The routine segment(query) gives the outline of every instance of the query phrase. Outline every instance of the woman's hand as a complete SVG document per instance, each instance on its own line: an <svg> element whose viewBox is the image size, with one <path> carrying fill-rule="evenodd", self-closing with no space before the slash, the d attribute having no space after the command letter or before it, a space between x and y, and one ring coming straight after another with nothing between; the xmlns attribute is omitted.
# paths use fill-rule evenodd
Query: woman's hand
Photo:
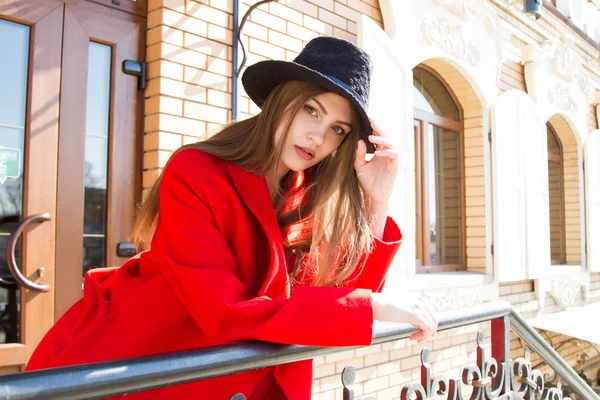
<svg viewBox="0 0 600 400"><path fill-rule="evenodd" d="M432 307L420 298L416 296L392 294L373 293L374 307L374 318L381 321L401 323L408 323L422 330L410 335L409 339L421 342L436 335L438 323L436 314Z"/></svg>
<svg viewBox="0 0 600 400"><path fill-rule="evenodd" d="M370 161L366 161L365 158L367 152L366 143L361 139L358 143L354 165L357 173L360 186L365 194L366 200L371 207L377 207L381 205L387 205L397 175L398 157L393 144L390 140L371 119L370 121L373 129L373 135L368 136L369 141L375 145L375 152L373 157Z"/></svg>

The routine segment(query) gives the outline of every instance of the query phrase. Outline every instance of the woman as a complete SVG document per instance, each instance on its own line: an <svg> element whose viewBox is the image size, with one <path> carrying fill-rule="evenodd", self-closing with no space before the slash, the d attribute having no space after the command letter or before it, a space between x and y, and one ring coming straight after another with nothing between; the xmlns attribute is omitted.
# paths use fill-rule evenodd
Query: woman
<svg viewBox="0 0 600 400"><path fill-rule="evenodd" d="M400 230L387 215L389 198L396 174L397 159L391 143L368 119L366 112L371 67L368 55L352 43L340 39L323 37L312 40L294 62L264 61L249 67L242 78L246 92L263 109L259 115L230 125L206 141L186 146L174 154L139 211L134 231L136 244L146 250L117 269L92 270L85 276L85 297L74 305L47 334L32 357L26 369L37 369L213 346L245 339L304 345L327 346L370 345L374 319L411 323L422 329L411 337L420 341L433 335L438 326L433 313L416 299L380 295L388 268L401 242ZM242 374L140 393L141 398L188 398L227 399L238 391L250 399L310 399L312 364L305 361ZM372 160L366 162L367 144L374 153Z"/></svg>

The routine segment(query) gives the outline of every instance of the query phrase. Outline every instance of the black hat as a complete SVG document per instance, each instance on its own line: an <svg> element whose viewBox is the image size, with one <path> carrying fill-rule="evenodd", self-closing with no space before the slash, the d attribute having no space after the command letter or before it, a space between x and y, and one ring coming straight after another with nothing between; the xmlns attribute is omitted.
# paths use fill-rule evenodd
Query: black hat
<svg viewBox="0 0 600 400"><path fill-rule="evenodd" d="M322 87L347 99L356 107L361 119L361 132L360 137L367 143L367 152L374 152L374 145L368 141L368 136L373 133L367 113L372 65L370 57L366 52L350 41L334 37L322 36L311 40L292 62L273 60L261 61L248 67L241 78L248 96L261 108L269 94L277 85L286 81L296 80L307 81Z"/></svg>

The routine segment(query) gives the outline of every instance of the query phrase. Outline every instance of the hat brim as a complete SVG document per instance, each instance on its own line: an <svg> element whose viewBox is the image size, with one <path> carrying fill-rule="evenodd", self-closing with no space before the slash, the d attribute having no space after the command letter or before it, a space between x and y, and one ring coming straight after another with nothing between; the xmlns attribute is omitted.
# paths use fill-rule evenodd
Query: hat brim
<svg viewBox="0 0 600 400"><path fill-rule="evenodd" d="M294 80L306 81L322 87L343 97L350 101L359 114L361 122L361 127L360 138L364 140L367 146L367 152L373 153L375 149L373 144L368 141L368 136L372 134L372 129L366 109L356 95L326 76L316 71L299 64L292 62L276 60L266 60L254 64L248 67L242 77L242 83L247 94L254 101L258 107L262 107L268 95L275 87L284 82Z"/></svg>

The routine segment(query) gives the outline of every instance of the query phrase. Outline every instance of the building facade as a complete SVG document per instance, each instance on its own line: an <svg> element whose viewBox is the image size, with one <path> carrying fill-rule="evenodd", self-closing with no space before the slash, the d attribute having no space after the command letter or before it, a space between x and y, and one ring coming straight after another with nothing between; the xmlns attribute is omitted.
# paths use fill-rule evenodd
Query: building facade
<svg viewBox="0 0 600 400"><path fill-rule="evenodd" d="M391 212L403 231L404 241L387 280L386 291L419 293L443 311L501 299L507 300L539 329L566 360L593 381L598 376L600 335L592 325L600 310L600 137L597 106L600 101L600 11L596 2L583 0L545 1L537 13L527 12L522 1L490 0L279 0L253 8L240 35L247 65L266 59L292 60L309 40L320 35L332 35L352 40L371 54L374 64L370 113L395 142L401 159ZM242 119L259 111L242 90L234 99L234 0L38 0L0 2L1 87L0 102L0 241L15 251L0 266L0 372L19 371L46 330L81 294L81 273L97 265L119 266L131 252L127 242L135 208L175 149L205 138L231 121L234 102ZM430 348L433 371L459 377L461 368L473 362L475 333L483 329L489 346L489 323L441 333L436 339L419 345L403 341L348 351L314 360L314 399L341 399L340 372L347 363L357 368L356 394L377 395L377 399L398 398L402 385L419 379L421 348ZM29 281L46 284L48 288L18 289L7 269L12 262ZM523 344L513 335L513 358L522 356ZM238 2L242 16L258 1L246 0ZM17 228L24 228L23 241L15 242Z"/></svg>

